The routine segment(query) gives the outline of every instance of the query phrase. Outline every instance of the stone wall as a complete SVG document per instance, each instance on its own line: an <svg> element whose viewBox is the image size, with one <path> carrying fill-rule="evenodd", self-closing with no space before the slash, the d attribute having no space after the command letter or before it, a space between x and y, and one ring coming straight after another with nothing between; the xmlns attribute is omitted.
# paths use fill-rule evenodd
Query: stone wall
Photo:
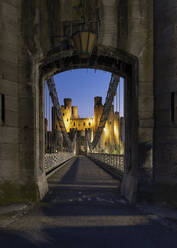
<svg viewBox="0 0 177 248"><path fill-rule="evenodd" d="M44 59L51 59L50 55L53 50L57 51L60 40L55 36L62 36L64 31L63 28L63 23L71 19L71 0L54 0L50 1L44 0L0 0L0 7L0 94L5 94L6 103L5 108L6 119L4 124L0 123L0 168L1 172L0 179L0 203L9 203L27 200L35 200L43 197L47 190L47 185L43 161L45 144L44 139L44 132L45 128L44 121L44 79L41 75L40 66L44 64ZM100 16L101 20L100 35L98 43L98 51L102 44L105 48L104 57L112 48L121 50L124 58L129 54L137 57L139 61L139 92L138 96L139 102L138 108L139 122L139 134L138 141L150 141L152 144L153 132L153 59L153 45L152 47L153 31L152 23L153 17L152 0L101 0L96 2L100 8ZM50 75L56 73L59 66L62 71L69 69L67 64L58 65L57 58L50 69ZM145 162L146 166L152 166L152 154L150 151L149 158ZM165 13L165 16L171 17L170 12L166 12L161 7L161 16ZM95 12L95 4L90 4L90 13ZM174 7L171 3L176 3L171 0L168 7ZM56 56L60 62L60 55L56 52ZM93 3L93 0L89 0L89 3ZM160 1L156 3L160 5ZM160 38L164 38L163 34ZM170 66L168 70L170 73Z"/></svg>
<svg viewBox="0 0 177 248"><path fill-rule="evenodd" d="M9 204L14 202L29 201L33 201L42 198L47 191L47 184L43 167L40 163L43 158L43 150L39 153L39 105L36 95L38 94L39 85L34 85L34 78L36 77L34 63L29 50L24 42L24 34L22 30L22 0L15 1L3 0L0 3L0 60L0 94L5 96L5 120L0 122L0 200L0 204ZM28 7L26 4L25 10L26 12ZM42 143L40 147L43 147Z"/></svg>
<svg viewBox="0 0 177 248"><path fill-rule="evenodd" d="M139 79L137 91L138 93L138 124L139 122L138 131L138 146L145 142L149 143L153 147L153 139L154 117L154 97L153 86L154 82L153 75L153 36L153 0L120 0L118 7L119 14L118 15L118 38L117 42L119 48L137 57L139 66L138 71L138 77ZM152 153L153 149L152 147L143 163L144 164L140 164L141 167L148 168L152 171L153 163L153 155ZM138 154L141 158L141 153ZM144 159L140 158L140 161Z"/></svg>
<svg viewBox="0 0 177 248"><path fill-rule="evenodd" d="M157 0L155 3L155 64L154 72L155 82L154 88L155 94L155 121L154 144L154 173L155 181L160 183L161 182L171 184L177 184L177 72L177 4L175 0L169 0L168 2L164 0Z"/></svg>
<svg viewBox="0 0 177 248"><path fill-rule="evenodd" d="M11 1L0 1L0 38L1 36L0 43L0 94L3 94L5 98L5 118L4 122L0 121L0 171L1 169L0 177L0 204L4 201L6 201L6 194L8 194L10 199L16 201L11 193L12 189L14 188L20 191L20 187L18 183L21 174L20 170L19 159L19 132L18 121L19 115L18 92L18 37L20 32L18 19L19 13L19 4L15 2Z"/></svg>

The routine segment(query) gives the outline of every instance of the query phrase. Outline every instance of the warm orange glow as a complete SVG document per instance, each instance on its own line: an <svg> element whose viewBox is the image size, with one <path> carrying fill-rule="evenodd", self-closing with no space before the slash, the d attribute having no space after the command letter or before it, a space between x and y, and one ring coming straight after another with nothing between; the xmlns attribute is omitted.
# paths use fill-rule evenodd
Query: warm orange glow
<svg viewBox="0 0 177 248"><path fill-rule="evenodd" d="M105 127L104 130L106 136L110 135L109 134L109 130L108 127Z"/></svg>
<svg viewBox="0 0 177 248"><path fill-rule="evenodd" d="M79 115L73 115L73 113L71 110L72 106L68 105L66 106L61 106L62 114L65 126L68 133L73 129L75 129L84 133L85 129L89 129L89 135L91 142L92 142L95 136L100 120L102 112L102 104L100 108L101 109L96 109L94 112L94 116L89 118L80 118ZM108 120L107 120L100 139L100 148L99 146L100 151L108 152L108 153L113 151L113 148L115 151L120 143L119 138L119 119L117 113L116 113L112 110L109 115ZM57 122L57 127L59 130L59 126Z"/></svg>
<svg viewBox="0 0 177 248"><path fill-rule="evenodd" d="M114 133L117 138L118 136L118 126L117 128L115 124L114 127Z"/></svg>

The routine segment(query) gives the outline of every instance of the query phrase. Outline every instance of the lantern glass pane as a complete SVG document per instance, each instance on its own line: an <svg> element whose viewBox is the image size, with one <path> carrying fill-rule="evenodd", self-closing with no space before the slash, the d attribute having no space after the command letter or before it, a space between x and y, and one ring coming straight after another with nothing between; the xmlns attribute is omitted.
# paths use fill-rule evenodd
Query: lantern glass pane
<svg viewBox="0 0 177 248"><path fill-rule="evenodd" d="M88 53L91 54L95 43L96 35L93 33L89 33L89 38L88 49Z"/></svg>
<svg viewBox="0 0 177 248"><path fill-rule="evenodd" d="M88 43L89 33L87 32L81 32L81 40L82 48L82 52L85 53L87 52Z"/></svg>

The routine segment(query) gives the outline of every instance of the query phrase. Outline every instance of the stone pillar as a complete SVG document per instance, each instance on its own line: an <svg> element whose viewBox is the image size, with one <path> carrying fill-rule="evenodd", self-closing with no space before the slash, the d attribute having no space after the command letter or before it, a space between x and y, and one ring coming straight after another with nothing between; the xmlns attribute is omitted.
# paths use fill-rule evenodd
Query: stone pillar
<svg viewBox="0 0 177 248"><path fill-rule="evenodd" d="M177 64L177 21L176 0L169 0L168 3L164 0L154 2L155 10L154 16L155 20L155 63L154 67L155 75L155 124L154 139L155 137L154 146L154 179L157 185L157 192L156 197L164 200L167 199L171 199L171 201L176 202L177 186L177 128L176 112L177 78L176 72Z"/></svg>
<svg viewBox="0 0 177 248"><path fill-rule="evenodd" d="M38 77L37 73L38 71L26 48L22 45L24 44L21 18L22 14L22 1L10 1L4 0L0 2L0 17L1 21L0 30L0 93L5 95L5 122L0 124L0 194L0 205L5 204L9 204L19 202L28 202L40 199L47 191L47 185L42 168L39 175L39 160L40 160L38 151L39 147L38 130L39 113L38 111L39 103L37 97L39 91L39 81L34 80ZM34 82L38 82L35 86Z"/></svg>

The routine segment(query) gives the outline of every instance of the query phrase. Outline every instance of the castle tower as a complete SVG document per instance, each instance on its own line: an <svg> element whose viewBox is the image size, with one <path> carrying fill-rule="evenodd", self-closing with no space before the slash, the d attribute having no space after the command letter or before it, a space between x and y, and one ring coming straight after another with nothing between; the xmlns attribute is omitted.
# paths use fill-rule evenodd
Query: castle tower
<svg viewBox="0 0 177 248"><path fill-rule="evenodd" d="M95 133L98 127L101 116L103 111L102 98L103 97L96 96L98 97L94 97L94 126L93 128Z"/></svg>
<svg viewBox="0 0 177 248"><path fill-rule="evenodd" d="M105 126L102 133L100 141L101 145L101 146L104 150L104 152L108 152L109 153L113 152L114 148L114 106L112 105L109 113L108 118L106 122Z"/></svg>
<svg viewBox="0 0 177 248"><path fill-rule="evenodd" d="M72 99L70 98L64 98L64 104L65 108L69 108L70 110L72 103Z"/></svg>
<svg viewBox="0 0 177 248"><path fill-rule="evenodd" d="M62 113L63 117L63 119L67 132L71 131L70 130L70 126L71 112L72 99L70 98L65 98L64 101L64 106L61 106Z"/></svg>
<svg viewBox="0 0 177 248"><path fill-rule="evenodd" d="M97 96L95 97L94 98L94 106L101 106L102 104L102 97Z"/></svg>
<svg viewBox="0 0 177 248"><path fill-rule="evenodd" d="M78 113L78 107L76 106L72 106L72 118L74 119L78 119L79 118Z"/></svg>

